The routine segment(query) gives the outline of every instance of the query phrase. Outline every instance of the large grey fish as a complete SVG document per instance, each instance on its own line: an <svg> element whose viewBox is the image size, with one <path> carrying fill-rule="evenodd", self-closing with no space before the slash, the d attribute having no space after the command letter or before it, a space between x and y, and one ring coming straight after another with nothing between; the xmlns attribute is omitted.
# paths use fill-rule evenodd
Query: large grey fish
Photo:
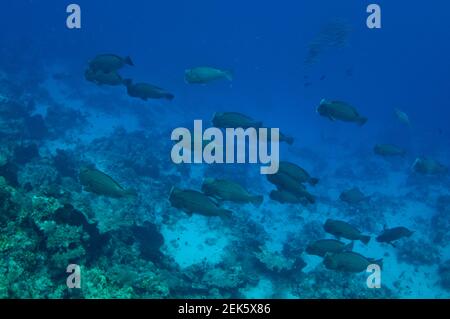
<svg viewBox="0 0 450 319"><path fill-rule="evenodd" d="M365 257L362 255L355 252L349 251L344 251L339 253L331 254L326 254L323 262L326 268L332 270L343 272L353 272L355 273L360 272L367 271L367 267L372 264L376 264L382 268L382 259L377 260L370 258Z"/></svg>
<svg viewBox="0 0 450 319"><path fill-rule="evenodd" d="M290 162L284 161L280 161L279 166L279 172L282 173L286 174L291 177L297 181L301 183L308 183L313 186L317 184L319 180L318 178L314 178L310 176L308 172L304 169L296 164Z"/></svg>
<svg viewBox="0 0 450 319"><path fill-rule="evenodd" d="M150 84L144 83L133 83L132 80L127 79L127 80L123 81L127 88L127 92L129 96L133 97L140 98L145 101L149 99L160 99L162 98L170 100L174 99L174 95L161 88L155 86Z"/></svg>
<svg viewBox="0 0 450 319"><path fill-rule="evenodd" d="M396 108L394 110L396 116L399 121L409 126L411 125L409 117L406 113Z"/></svg>
<svg viewBox="0 0 450 319"><path fill-rule="evenodd" d="M333 239L322 239L309 244L305 250L307 254L323 257L328 253L337 253L353 249L353 242L346 244L340 241Z"/></svg>
<svg viewBox="0 0 450 319"><path fill-rule="evenodd" d="M367 245L370 240L370 236L363 235L358 229L344 221L335 220L331 219L327 219L324 225L324 230L329 233L337 237L338 239L342 237L351 240L359 240Z"/></svg>
<svg viewBox="0 0 450 319"><path fill-rule="evenodd" d="M278 190L272 190L269 195L269 197L273 200L278 202L282 204L301 204L306 205L310 202L304 197L296 195L284 190L280 190L276 189Z"/></svg>
<svg viewBox="0 0 450 319"><path fill-rule="evenodd" d="M185 82L192 84L204 84L213 81L221 79L226 79L232 81L233 76L231 71L227 70L221 70L216 68L208 67L196 67L189 69L185 70Z"/></svg>
<svg viewBox="0 0 450 319"><path fill-rule="evenodd" d="M362 126L367 122L367 118L360 116L357 110L352 106L345 102L339 101L326 101L324 98L317 109L317 111L321 116L326 117L333 121L340 120L346 122L351 122L356 123Z"/></svg>
<svg viewBox="0 0 450 319"><path fill-rule="evenodd" d="M406 152L405 150L401 148L391 144L376 144L374 148L374 153L378 155L387 157L388 156L403 156L407 153Z"/></svg>
<svg viewBox="0 0 450 319"><path fill-rule="evenodd" d="M231 217L232 211L218 207L216 203L210 198L204 194L200 192L193 190L185 189L181 189L174 187L170 193L169 200L172 206L176 208L180 209L191 215L194 213L196 213L207 216L218 216L222 218L227 218Z"/></svg>
<svg viewBox="0 0 450 319"><path fill-rule="evenodd" d="M301 198L306 198L310 204L315 203L315 199L313 195L312 195L306 190L305 186L286 174L278 172L279 173L268 175L267 176L268 181L276 186L277 186L278 190L284 190L293 194Z"/></svg>
<svg viewBox="0 0 450 319"><path fill-rule="evenodd" d="M106 72L99 70L96 71L89 68L85 71L85 76L86 80L87 80L94 83L98 85L108 85L115 86L124 84L124 80L123 79L116 71Z"/></svg>
<svg viewBox="0 0 450 319"><path fill-rule="evenodd" d="M220 128L241 128L246 129L251 127L256 128L260 128L264 124L260 121L257 121L246 115L241 113L235 112L216 112L213 117L212 122L215 127Z"/></svg>
<svg viewBox="0 0 450 319"><path fill-rule="evenodd" d="M414 163L412 167L415 172L426 175L440 175L448 173L448 168L442 164L435 160L430 158L417 158Z"/></svg>
<svg viewBox="0 0 450 319"><path fill-rule="evenodd" d="M380 235L376 237L376 241L386 243L388 243L395 247L396 246L392 243L404 237L409 237L415 232L410 230L405 227L394 227L394 228L387 229L386 227Z"/></svg>
<svg viewBox="0 0 450 319"><path fill-rule="evenodd" d="M130 57L121 57L117 55L113 54L103 54L96 56L93 60L89 61L89 68L95 71L102 71L106 73L116 71L126 65L134 66L134 65Z"/></svg>
<svg viewBox="0 0 450 319"><path fill-rule="evenodd" d="M136 190L126 189L124 188L111 177L108 175L94 168L82 167L79 173L79 177L80 183L84 186L84 190L88 192L94 193L100 195L117 198L131 196L136 196Z"/></svg>
<svg viewBox="0 0 450 319"><path fill-rule="evenodd" d="M289 136L280 131L279 132L279 142L285 142L289 145L293 145L294 141L294 138L291 136ZM271 128L267 128L267 139L268 141L272 141L271 134Z"/></svg>
<svg viewBox="0 0 450 319"><path fill-rule="evenodd" d="M219 200L230 201L240 203L251 203L257 206L261 205L263 200L263 196L250 194L246 189L239 184L233 181L222 179L217 179L207 178L203 180L202 191L207 195L218 199Z"/></svg>

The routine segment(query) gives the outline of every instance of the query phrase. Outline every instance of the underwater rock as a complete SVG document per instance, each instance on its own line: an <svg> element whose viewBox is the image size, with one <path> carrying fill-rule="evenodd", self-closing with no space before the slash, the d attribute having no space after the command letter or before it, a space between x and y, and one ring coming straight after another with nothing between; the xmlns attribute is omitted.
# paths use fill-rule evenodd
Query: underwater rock
<svg viewBox="0 0 450 319"><path fill-rule="evenodd" d="M438 197L436 205L436 212L431 220L431 225L433 228L433 242L439 245L444 247L448 245L450 241L450 218L449 220L450 212L450 196L442 196Z"/></svg>
<svg viewBox="0 0 450 319"><path fill-rule="evenodd" d="M383 285L381 289L361 289L362 283L365 283L367 279L367 274L364 273L360 274L331 271L325 271L321 265L315 269L301 276L299 276L297 280L293 281L292 286L294 295L298 298L329 299L381 299L398 298L398 295L391 289Z"/></svg>
<svg viewBox="0 0 450 319"><path fill-rule="evenodd" d="M35 115L26 117L24 125L25 125L25 136L30 139L33 140L42 140L46 138L48 136L49 132L44 119L41 114L37 114Z"/></svg>
<svg viewBox="0 0 450 319"><path fill-rule="evenodd" d="M266 270L278 274L285 273L285 274L293 270L300 270L304 268L307 264L298 256L293 258L289 258L285 256L281 253L276 251L271 251L260 245L260 251L254 253L255 257Z"/></svg>
<svg viewBox="0 0 450 319"><path fill-rule="evenodd" d="M80 131L84 130L85 128L89 127L89 123L87 119L87 114L83 113L82 111L64 106L65 105L51 104L47 109L46 115L44 119L47 127L52 138L56 139L61 138L68 132L73 130Z"/></svg>
<svg viewBox="0 0 450 319"><path fill-rule="evenodd" d="M448 291L450 291L450 259L439 265L439 269L438 271L440 278L440 285L445 289Z"/></svg>
<svg viewBox="0 0 450 319"><path fill-rule="evenodd" d="M31 144L19 145L14 148L13 159L14 162L20 165L22 165L26 164L30 162L34 159L39 157L40 156L38 146L33 143L29 143Z"/></svg>
<svg viewBox="0 0 450 319"><path fill-rule="evenodd" d="M53 164L61 177L70 177L77 180L78 174L77 169L78 163L74 160L75 155L69 151L61 149L56 149L56 153L53 157Z"/></svg>
<svg viewBox="0 0 450 319"><path fill-rule="evenodd" d="M161 261L163 255L160 250L161 247L164 243L164 238L159 231L155 224L149 222L145 222L142 226L133 225L130 230L134 238L139 243L139 247L141 252L141 256L145 259L155 262Z"/></svg>
<svg viewBox="0 0 450 319"><path fill-rule="evenodd" d="M323 238L326 234L323 229L323 225L316 221L309 221L304 224L301 232L292 233L287 236L287 239L283 246L283 250L282 251L285 256L300 256L306 249L309 243Z"/></svg>
<svg viewBox="0 0 450 319"><path fill-rule="evenodd" d="M415 265L435 265L439 263L441 258L441 255L438 248L434 245L430 243L423 240L407 240L397 245L397 256L399 260Z"/></svg>
<svg viewBox="0 0 450 319"><path fill-rule="evenodd" d="M86 245L86 249L88 253L90 258L96 258L100 255L102 250L107 244L111 236L108 233L102 234L99 231L97 227L97 223L90 223L84 214L80 211L76 209L70 204L67 204L62 207L57 209L54 213L54 221L58 224L71 225L69 226L81 227L89 236Z"/></svg>
<svg viewBox="0 0 450 319"><path fill-rule="evenodd" d="M2 176L0 174L0 227L4 226L12 219L17 218L17 210L21 206L17 204L14 197L16 190L8 184L7 180Z"/></svg>
<svg viewBox="0 0 450 319"><path fill-rule="evenodd" d="M46 159L41 159L38 161L34 161L27 164L22 168L20 170L18 174L18 181L21 187L28 188L31 190L44 192L55 188L55 186L59 185L58 180L58 173L54 166Z"/></svg>
<svg viewBox="0 0 450 319"><path fill-rule="evenodd" d="M19 186L18 177L19 168L16 164L9 162L7 162L7 163L0 166L0 176L4 177L7 182L11 185L15 187Z"/></svg>
<svg viewBox="0 0 450 319"><path fill-rule="evenodd" d="M247 282L247 276L242 268L238 265L233 266L229 267L223 267L220 265L207 269L196 276L200 278L193 278L195 282L199 282L203 285L209 290L212 288L218 288L221 295L228 293L234 296L237 296L239 288L244 286Z"/></svg>

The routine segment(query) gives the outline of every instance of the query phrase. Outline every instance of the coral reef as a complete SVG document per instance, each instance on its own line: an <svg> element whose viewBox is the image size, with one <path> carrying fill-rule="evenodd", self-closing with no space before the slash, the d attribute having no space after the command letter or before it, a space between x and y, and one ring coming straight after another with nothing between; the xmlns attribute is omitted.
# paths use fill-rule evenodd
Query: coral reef
<svg viewBox="0 0 450 319"><path fill-rule="evenodd" d="M403 242L399 243L397 251L397 255L400 261L406 262L415 265L434 265L440 263L440 253L437 247L433 244L424 240L425 239L419 240L410 239Z"/></svg>
<svg viewBox="0 0 450 319"><path fill-rule="evenodd" d="M439 266L439 269L440 283L443 288L447 290L450 290L450 260L447 260Z"/></svg>

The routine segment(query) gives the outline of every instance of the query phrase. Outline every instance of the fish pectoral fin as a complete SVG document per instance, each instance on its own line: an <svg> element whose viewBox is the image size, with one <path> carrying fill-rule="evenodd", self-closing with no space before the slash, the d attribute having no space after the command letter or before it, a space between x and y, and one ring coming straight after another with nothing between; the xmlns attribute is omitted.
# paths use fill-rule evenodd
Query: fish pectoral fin
<svg viewBox="0 0 450 319"><path fill-rule="evenodd" d="M395 242L391 242L389 243L392 247L397 248L395 244L393 243Z"/></svg>
<svg viewBox="0 0 450 319"><path fill-rule="evenodd" d="M215 205L219 206L223 201L222 199L216 196L210 196L209 198L213 201Z"/></svg>
<svg viewBox="0 0 450 319"><path fill-rule="evenodd" d="M336 121L336 119L334 117L330 116L327 117L332 121Z"/></svg>

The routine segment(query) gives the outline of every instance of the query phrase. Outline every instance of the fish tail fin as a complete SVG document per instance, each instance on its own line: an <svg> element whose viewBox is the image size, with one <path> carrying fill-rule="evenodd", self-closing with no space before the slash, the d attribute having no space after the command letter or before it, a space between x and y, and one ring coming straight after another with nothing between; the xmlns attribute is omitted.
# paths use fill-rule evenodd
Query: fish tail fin
<svg viewBox="0 0 450 319"><path fill-rule="evenodd" d="M257 207L258 207L262 204L264 197L261 195L255 195L257 196L252 196L251 201L251 203L255 205Z"/></svg>
<svg viewBox="0 0 450 319"><path fill-rule="evenodd" d="M310 185L315 186L319 181L319 179L317 178L310 178L310 180L308 181Z"/></svg>
<svg viewBox="0 0 450 319"><path fill-rule="evenodd" d="M124 192L126 196L131 197L136 197L138 194L136 190L134 189L126 189L128 190L124 190L126 191Z"/></svg>
<svg viewBox="0 0 450 319"><path fill-rule="evenodd" d="M230 219L232 215L232 211L227 209L220 209L222 208L218 209L218 213L219 217L220 217L224 220L228 220Z"/></svg>
<svg viewBox="0 0 450 319"><path fill-rule="evenodd" d="M416 158L412 165L411 166L411 170L415 171L417 166L418 165L419 165L421 159L420 158Z"/></svg>
<svg viewBox="0 0 450 319"><path fill-rule="evenodd" d="M371 238L370 236L363 235L360 237L360 241L366 245L368 244Z"/></svg>
<svg viewBox="0 0 450 319"><path fill-rule="evenodd" d="M294 138L289 136L287 136L286 135L285 140L288 145L293 145L294 141Z"/></svg>
<svg viewBox="0 0 450 319"><path fill-rule="evenodd" d="M358 124L358 125L362 126L365 125L368 119L365 117L360 117L357 122Z"/></svg>
<svg viewBox="0 0 450 319"><path fill-rule="evenodd" d="M307 201L311 204L314 204L316 201L315 197L312 195L308 193L305 197L306 197Z"/></svg>
<svg viewBox="0 0 450 319"><path fill-rule="evenodd" d="M223 70L223 73L226 79L230 81L234 80L233 79L233 71L229 70L225 70L224 72Z"/></svg>
<svg viewBox="0 0 450 319"><path fill-rule="evenodd" d="M132 85L133 82L132 79L124 79L123 82L124 85L128 87L128 86Z"/></svg>
<svg viewBox="0 0 450 319"><path fill-rule="evenodd" d="M221 116L222 113L218 112L214 112L212 117L211 122L214 126L215 125L214 122L216 121L217 117Z"/></svg>
<svg viewBox="0 0 450 319"><path fill-rule="evenodd" d="M127 56L124 61L125 61L125 63L131 66L134 66L134 64L130 56Z"/></svg>
<svg viewBox="0 0 450 319"><path fill-rule="evenodd" d="M345 245L343 250L346 251L352 251L354 246L354 242L353 241L349 243L350 244Z"/></svg>

